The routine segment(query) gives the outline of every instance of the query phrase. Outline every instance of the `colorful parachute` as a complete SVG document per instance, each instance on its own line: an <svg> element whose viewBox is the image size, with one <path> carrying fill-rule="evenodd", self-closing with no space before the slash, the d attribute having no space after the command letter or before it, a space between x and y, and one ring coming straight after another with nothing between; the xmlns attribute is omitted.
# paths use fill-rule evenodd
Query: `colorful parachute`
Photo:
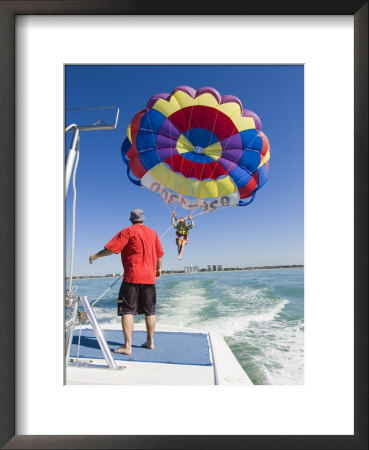
<svg viewBox="0 0 369 450"><path fill-rule="evenodd" d="M122 145L122 156L127 165L127 174L131 181L159 194L166 203L173 204L177 203L184 209L193 209L200 208L206 212L221 206L237 205L242 206L249 204L254 198L256 192L266 181L268 176L270 152L268 139L261 131L261 122L258 116L249 110L244 110L240 99L228 95L222 96L212 87L204 87L198 90L185 86L179 86L173 90L171 94L157 94L150 99L145 109L135 115L127 130L127 136Z"/></svg>

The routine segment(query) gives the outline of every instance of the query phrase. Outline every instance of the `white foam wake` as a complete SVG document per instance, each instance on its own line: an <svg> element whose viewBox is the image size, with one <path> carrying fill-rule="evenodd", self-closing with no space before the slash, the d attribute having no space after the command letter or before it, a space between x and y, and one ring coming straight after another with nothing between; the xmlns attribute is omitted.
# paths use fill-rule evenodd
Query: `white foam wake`
<svg viewBox="0 0 369 450"><path fill-rule="evenodd" d="M216 299L207 297L205 288L201 287L187 289L183 295L183 293L179 294L177 293L169 298L163 299L160 303L160 316L157 318L169 325L188 326L193 326L196 322L201 314L202 309L208 305L216 302Z"/></svg>
<svg viewBox="0 0 369 450"><path fill-rule="evenodd" d="M304 326L303 321L299 321L294 325L281 323L268 329L268 342L263 342L261 337L262 333L257 336L248 336L248 343L257 347L262 350L262 355L257 356L253 356L254 361L262 370L269 384L277 385L304 384Z"/></svg>
<svg viewBox="0 0 369 450"><path fill-rule="evenodd" d="M227 315L214 319L210 319L195 324L198 327L204 328L204 330L218 332L227 337L233 336L248 329L252 323L270 322L278 315L288 302L288 300L284 299L273 307L271 307L262 312L255 314L247 314L228 316Z"/></svg>

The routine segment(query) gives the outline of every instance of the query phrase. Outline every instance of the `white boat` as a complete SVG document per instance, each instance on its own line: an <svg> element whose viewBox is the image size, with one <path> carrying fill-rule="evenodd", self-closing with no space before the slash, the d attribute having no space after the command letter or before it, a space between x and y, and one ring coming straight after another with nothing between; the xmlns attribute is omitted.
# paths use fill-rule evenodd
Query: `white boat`
<svg viewBox="0 0 369 450"><path fill-rule="evenodd" d="M122 345L123 334L120 326L107 324L101 329L93 310L86 296L76 296L72 286L75 216L75 200L73 210L72 250L69 288L66 295L66 306L70 307L70 313L65 325L66 337L65 353L66 371L66 384L109 385L151 385L155 384L170 385L252 385L251 380L240 365L221 335L213 332L175 327L157 326L155 339L161 338L162 344L156 344L155 350L143 349L137 344L130 357L126 357L114 353L109 337L114 335L115 347ZM114 123L108 125L101 121L88 125L69 125L65 130L74 132L66 163L65 195L67 195L71 176L73 180L74 195L76 196L75 179L79 156L80 131L105 130L112 130L116 128L120 109L116 108L117 112ZM137 325L133 335L133 343L143 329ZM78 325L88 321L91 325ZM84 311L81 315L81 307Z"/></svg>
<svg viewBox="0 0 369 450"><path fill-rule="evenodd" d="M77 355L72 353L66 369L66 384L109 385L232 385L252 385L251 381L233 354L221 335L213 332L205 333L201 330L166 326L156 326L156 335L165 333L166 339L173 340L173 346L190 334L192 342L195 346L199 336L203 336L207 343L210 364L191 363L191 358L187 354L185 360L190 360L188 363L174 362L157 362L154 354L159 346L152 350L144 349L149 360L144 361L134 360L135 346L131 356L119 360L113 352L112 354L118 368L110 368L103 356L102 351L94 351L95 355L100 355L91 358L79 357L77 363ZM111 324L105 324L102 329L104 335L113 330L118 332L123 340L123 334L121 328ZM136 325L133 340L135 340L135 333L140 331L144 333L144 325ZM90 346L96 348L98 344L97 339L89 341ZM82 333L86 330L92 332L92 327L82 326ZM78 342L79 332L76 328L74 340ZM191 349L187 349L190 354Z"/></svg>

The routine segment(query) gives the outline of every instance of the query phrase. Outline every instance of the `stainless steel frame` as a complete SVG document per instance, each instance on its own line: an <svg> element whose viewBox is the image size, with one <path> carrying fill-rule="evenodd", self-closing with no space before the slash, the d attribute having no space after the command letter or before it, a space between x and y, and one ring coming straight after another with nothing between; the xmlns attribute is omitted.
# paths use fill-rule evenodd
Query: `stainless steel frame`
<svg viewBox="0 0 369 450"><path fill-rule="evenodd" d="M88 300L87 296L80 297L78 296L73 296L73 300L71 302L71 318L66 324L66 366L68 366L70 362L70 353L78 312L80 302L81 303L89 319L96 337L109 368L114 369L119 369L115 361L107 344L102 331L99 325L95 314ZM103 368L105 366L99 366Z"/></svg>
<svg viewBox="0 0 369 450"><path fill-rule="evenodd" d="M81 303L90 321L94 332L109 368L114 369L119 369L113 357L104 337L94 312L86 296L76 296L71 292L67 292L67 301L71 309L70 319L66 323L65 329L66 331L66 344L65 349L66 367L70 362L70 352L76 323L78 314L79 304ZM110 106L106 107L80 108L74 108L74 110L107 109L116 109L116 114L114 124L106 124L101 121L88 125L83 125L71 124L64 130L67 132L73 130L74 133L68 153L65 172L65 197L67 194L71 176L76 161L76 157L79 150L80 132L85 131L112 130L116 129L119 115L119 108L116 106Z"/></svg>

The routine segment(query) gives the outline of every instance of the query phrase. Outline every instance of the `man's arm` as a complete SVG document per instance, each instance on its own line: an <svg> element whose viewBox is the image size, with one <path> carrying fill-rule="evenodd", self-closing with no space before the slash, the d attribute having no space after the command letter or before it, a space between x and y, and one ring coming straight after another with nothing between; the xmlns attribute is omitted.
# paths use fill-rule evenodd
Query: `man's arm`
<svg viewBox="0 0 369 450"><path fill-rule="evenodd" d="M115 254L114 252L108 249L104 248L104 249L95 254L94 254L89 257L89 261L91 265L92 263L92 262L100 257L107 256L114 254Z"/></svg>
<svg viewBox="0 0 369 450"><path fill-rule="evenodd" d="M160 278L161 274L162 258L163 257L159 257L157 260L156 269L156 278Z"/></svg>

